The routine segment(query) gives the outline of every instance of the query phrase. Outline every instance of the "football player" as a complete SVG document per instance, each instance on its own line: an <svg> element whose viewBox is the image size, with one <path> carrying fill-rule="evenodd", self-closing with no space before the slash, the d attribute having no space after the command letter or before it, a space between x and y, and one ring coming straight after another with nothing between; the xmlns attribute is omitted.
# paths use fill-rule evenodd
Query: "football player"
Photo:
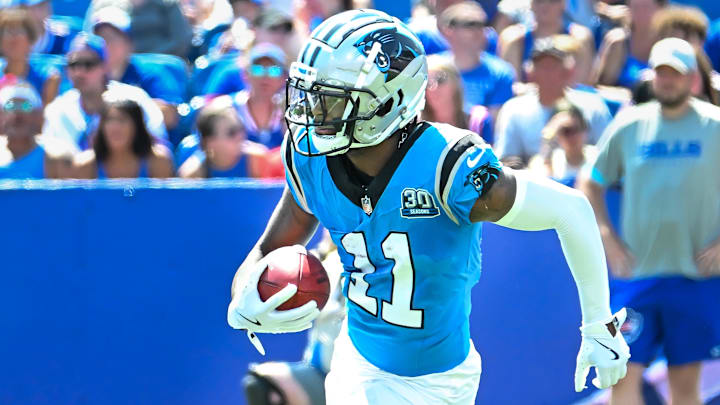
<svg viewBox="0 0 720 405"><path fill-rule="evenodd" d="M488 221L519 230L556 229L578 289L583 321L574 387L581 392L590 366L596 367L597 378L592 381L599 389L611 386L625 375L629 350L619 331L625 312L610 314L606 260L592 208L582 193L553 182L503 168L490 147L477 134L447 125L419 121L417 117L424 106L427 71L425 51L417 38L400 20L374 10L351 10L331 17L316 28L288 72L286 117L290 130L283 147L287 186L262 236L236 273L227 317L231 327L245 330L258 349L262 348L256 334L293 332L307 329L319 312L314 301L287 311L275 309L294 294L297 286L289 285L263 303L256 286L264 267L263 256L279 247L306 243L320 222L330 232L344 267L343 293L347 303L347 319L336 341L331 367L325 383L327 404L474 404L481 371L480 358L469 337L470 290L480 275L481 222Z"/></svg>

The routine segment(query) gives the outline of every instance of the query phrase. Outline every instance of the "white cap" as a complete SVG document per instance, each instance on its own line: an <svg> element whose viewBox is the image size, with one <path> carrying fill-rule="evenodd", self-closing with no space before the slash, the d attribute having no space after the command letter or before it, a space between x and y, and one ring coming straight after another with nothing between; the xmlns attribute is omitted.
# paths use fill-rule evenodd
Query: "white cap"
<svg viewBox="0 0 720 405"><path fill-rule="evenodd" d="M677 38L666 38L657 42L652 48L649 61L652 68L654 69L660 66L669 66L683 74L697 70L697 63L695 50L687 41Z"/></svg>
<svg viewBox="0 0 720 405"><path fill-rule="evenodd" d="M20 99L28 101L34 110L41 108L42 104L41 100L38 94L31 85L24 83L18 83L5 86L0 91L0 105L3 106L13 99Z"/></svg>

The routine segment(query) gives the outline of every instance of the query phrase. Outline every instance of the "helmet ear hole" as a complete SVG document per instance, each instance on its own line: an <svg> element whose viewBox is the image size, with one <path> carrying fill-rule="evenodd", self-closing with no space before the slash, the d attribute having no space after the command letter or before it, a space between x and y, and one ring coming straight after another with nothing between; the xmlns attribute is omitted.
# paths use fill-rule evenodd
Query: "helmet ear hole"
<svg viewBox="0 0 720 405"><path fill-rule="evenodd" d="M389 98L378 111L376 114L376 116L382 117L389 113L391 110L394 103L394 98Z"/></svg>

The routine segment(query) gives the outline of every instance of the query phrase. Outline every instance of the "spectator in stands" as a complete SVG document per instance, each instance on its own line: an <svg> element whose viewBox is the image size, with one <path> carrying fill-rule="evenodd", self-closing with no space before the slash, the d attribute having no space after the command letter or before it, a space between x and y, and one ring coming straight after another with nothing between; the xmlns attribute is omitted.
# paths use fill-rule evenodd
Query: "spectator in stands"
<svg viewBox="0 0 720 405"><path fill-rule="evenodd" d="M456 4L463 2L465 0L427 0L428 11L420 15L415 14L410 22L409 27L416 35L423 45L427 55L444 52L450 50L450 46L440 29L439 24L439 17L448 8ZM485 45L484 51L490 54L496 55L498 37L497 32L491 27L486 25L484 29Z"/></svg>
<svg viewBox="0 0 720 405"><path fill-rule="evenodd" d="M39 136L42 125L42 104L39 96L32 86L26 83L4 86L0 92L0 106L2 117L2 135L0 135L0 178L28 179L49 178L60 178L67 177L70 173L72 157L70 148L63 148L60 143L47 138Z"/></svg>
<svg viewBox="0 0 720 405"><path fill-rule="evenodd" d="M627 365L627 375L612 388L611 404L641 404L643 375L646 368L661 352L667 360L671 404L701 404L700 389L701 362L717 358L720 321L717 310L720 306L720 192L717 175L720 171L720 109L690 96L697 67L694 48L681 38L667 38L656 42L650 53L650 63L656 73L653 86L657 101L629 108L621 112L602 137L597 158L580 177L578 186L586 195L593 207L612 273L615 277L611 291L612 308L628 307L628 319L622 331L630 347L632 358ZM623 184L622 236L618 234L608 215L604 195L605 189L621 180Z"/></svg>
<svg viewBox="0 0 720 405"><path fill-rule="evenodd" d="M352 9L354 0L294 0L293 4L295 20L295 28L301 32L303 36L307 37L323 20L338 13Z"/></svg>
<svg viewBox="0 0 720 405"><path fill-rule="evenodd" d="M422 113L422 119L431 122L447 123L457 127L469 129L481 135L484 140L489 143L493 142L492 120L487 108L483 106L473 106L468 117L463 108L464 104L462 85L459 72L451 60L446 57L437 54L428 56L428 85L426 91L426 106Z"/></svg>
<svg viewBox="0 0 720 405"><path fill-rule="evenodd" d="M232 8L234 19L242 18L250 25L252 25L260 15L264 4L263 0L228 0Z"/></svg>
<svg viewBox="0 0 720 405"><path fill-rule="evenodd" d="M575 178L582 166L588 161L593 160L596 155L595 146L586 144L588 126L580 109L564 100L560 100L556 105L552 116L542 131L542 145L540 153L536 155L530 160L529 169L555 179L570 181Z"/></svg>
<svg viewBox="0 0 720 405"><path fill-rule="evenodd" d="M107 79L108 71L105 43L103 39L92 34L81 33L73 41L67 57L68 73L74 88L62 94L46 107L43 134L64 140L83 150L90 147L93 134L97 128L103 106L103 93L110 91L121 94L136 101L143 108L147 128L154 137L165 140L167 136L162 113L150 97L140 88Z"/></svg>
<svg viewBox="0 0 720 405"><path fill-rule="evenodd" d="M197 121L198 130L201 136L201 146L203 153L194 153L178 170L179 176L187 178L235 177L250 177L254 178L275 177L280 178L284 176L284 172L281 159L274 159L274 164L266 147L248 140L246 129L233 108L232 101L229 96L222 96L215 99L200 112Z"/></svg>
<svg viewBox="0 0 720 405"><path fill-rule="evenodd" d="M694 81L692 88L692 92L693 96L699 99L716 105L720 105L720 94L717 89L713 85L713 76L718 72L714 72L708 59L700 52L696 54L699 80ZM654 72L651 71L645 78L637 84L633 90L633 104L640 104L653 100L655 98L652 87L652 83L654 78Z"/></svg>
<svg viewBox="0 0 720 405"><path fill-rule="evenodd" d="M32 45L36 40L38 34L36 26L26 10L18 8L3 10L0 14L0 49L5 59L5 64L0 75L5 76L12 76L19 80L26 81L32 85L38 93L42 95L43 104L47 104L57 96L61 79L60 74L56 69L29 62Z"/></svg>
<svg viewBox="0 0 720 405"><path fill-rule="evenodd" d="M272 8L265 8L254 22L254 27L256 43L268 42L274 44L283 49L287 57L293 60L297 58L299 51L304 39L295 28L292 15L280 10Z"/></svg>
<svg viewBox="0 0 720 405"><path fill-rule="evenodd" d="M558 34L564 34L573 36L581 43L580 54L576 59L577 76L580 83L589 83L595 52L594 40L591 32L587 27L574 23L566 23L563 18L565 7L565 0L531 0L531 7L535 21L534 28L530 29L524 25L518 24L506 28L500 35L499 54L502 58L511 63L517 72L522 72L523 64L530 59L533 46L535 40L552 36Z"/></svg>
<svg viewBox="0 0 720 405"><path fill-rule="evenodd" d="M560 100L564 98L579 108L589 125L588 142L594 145L611 119L607 106L600 96L587 92L570 89L574 75L575 63L573 56L564 51L560 45L567 36L555 36L548 38L544 38L536 42L528 68L528 78L537 86L537 90L515 97L504 104L499 113L495 129L495 152L508 165L515 168L525 166L530 158L540 151L542 130L550 117L554 105Z"/></svg>
<svg viewBox="0 0 720 405"><path fill-rule="evenodd" d="M652 27L652 20L656 12L662 9L667 4L667 0L629 0L630 23L628 27L621 27L610 30L605 36L599 50L592 78L592 83L609 86L618 86L631 89L641 78L643 71L647 69L650 50L656 40L656 35Z"/></svg>
<svg viewBox="0 0 720 405"><path fill-rule="evenodd" d="M512 85L515 79L515 73L511 65L499 58L484 52L486 41L484 31L486 20L486 14L478 4L472 1L465 1L449 7L438 17L438 24L440 31L448 41L451 49L451 55L462 76L466 112L474 105L487 106L494 118L502 105L513 96Z"/></svg>
<svg viewBox="0 0 720 405"><path fill-rule="evenodd" d="M248 59L249 65L246 71L246 78L249 88L233 95L234 104L240 118L245 124L249 140L262 144L271 149L280 146L285 135L286 127L284 116L284 88L287 75L286 64L286 56L282 49L271 43L260 43L250 50Z"/></svg>
<svg viewBox="0 0 720 405"><path fill-rule="evenodd" d="M22 5L26 6L27 10L35 23L37 31L37 36L32 49L32 53L63 55L67 52L70 43L77 32L66 23L52 19L53 12L51 0L23 0Z"/></svg>
<svg viewBox="0 0 720 405"><path fill-rule="evenodd" d="M163 77L167 72L163 66L155 63L144 63L137 58L132 58L133 48L133 41L130 35L130 16L121 9L113 7L107 7L100 10L92 17L94 22L93 31L105 40L107 53L107 59L108 75L110 79L141 88L151 96L162 112L166 129L173 129L178 123L177 105L183 102L183 89L175 85L173 81Z"/></svg>
<svg viewBox="0 0 720 405"><path fill-rule="evenodd" d="M131 36L133 40L135 51L141 53L162 53L185 57L192 39L192 29L182 12L178 0L133 0L130 13L131 19Z"/></svg>
<svg viewBox="0 0 720 405"><path fill-rule="evenodd" d="M670 37L674 37L683 39L689 42L697 51L702 50L707 36L708 28L708 20L703 11L695 7L670 6L659 10L654 16L652 22L652 31L656 33L658 40Z"/></svg>
<svg viewBox="0 0 720 405"><path fill-rule="evenodd" d="M162 178L172 177L174 173L173 164L170 152L166 147L155 142L145 126L142 109L138 103L119 94L108 92L103 95L104 103L96 138L93 143L92 149L80 153L76 158L74 164L74 177L89 179L96 178L100 179L109 178L143 178L147 177Z"/></svg>
<svg viewBox="0 0 720 405"><path fill-rule="evenodd" d="M658 40L671 37L680 38L690 43L695 48L698 68L701 81L693 85L693 96L716 105L720 104L720 96L717 89L713 85L713 76L717 75L703 49L708 31L708 20L704 13L696 7L687 7L676 6L665 8L657 12L653 20L653 29L657 34ZM652 80L652 76L648 80Z"/></svg>

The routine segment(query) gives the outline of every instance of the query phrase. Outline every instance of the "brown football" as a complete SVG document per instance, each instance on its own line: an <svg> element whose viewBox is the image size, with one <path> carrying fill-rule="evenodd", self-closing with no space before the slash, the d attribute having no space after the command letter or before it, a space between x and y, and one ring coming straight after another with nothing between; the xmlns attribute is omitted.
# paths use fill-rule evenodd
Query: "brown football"
<svg viewBox="0 0 720 405"><path fill-rule="evenodd" d="M276 309L281 310L287 310L299 307L312 300L316 301L318 309L322 309L327 302L330 291L330 283L327 273L319 259L309 253L300 252L296 247L282 247L269 253L266 258L267 266L260 278L258 285L259 297L264 301L291 283L298 287L296 294Z"/></svg>

